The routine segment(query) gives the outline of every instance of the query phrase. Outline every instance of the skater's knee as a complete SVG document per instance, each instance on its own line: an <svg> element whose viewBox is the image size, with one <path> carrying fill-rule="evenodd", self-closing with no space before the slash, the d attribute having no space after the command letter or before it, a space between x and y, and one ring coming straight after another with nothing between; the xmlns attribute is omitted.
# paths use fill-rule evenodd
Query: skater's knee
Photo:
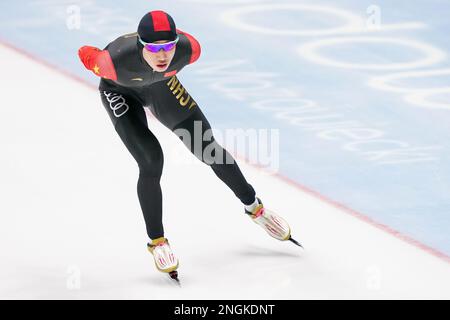
<svg viewBox="0 0 450 320"><path fill-rule="evenodd" d="M157 152L154 152L146 153L139 159L138 163L140 171L140 173L149 176L155 177L159 177L163 174L162 173L164 161L162 150Z"/></svg>

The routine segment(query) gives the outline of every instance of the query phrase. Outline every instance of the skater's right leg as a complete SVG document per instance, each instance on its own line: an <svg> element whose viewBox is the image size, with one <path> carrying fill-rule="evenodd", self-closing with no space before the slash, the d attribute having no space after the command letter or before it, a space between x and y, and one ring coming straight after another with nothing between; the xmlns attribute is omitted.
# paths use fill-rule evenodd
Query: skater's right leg
<svg viewBox="0 0 450 320"><path fill-rule="evenodd" d="M147 245L148 250L154 257L155 265L158 270L165 273L169 273L169 274L177 270L179 264L178 260L172 251L169 242L166 238L162 237L157 239L152 240L152 242Z"/></svg>
<svg viewBox="0 0 450 320"><path fill-rule="evenodd" d="M160 183L163 167L163 152L157 139L151 131L149 130L144 109L142 105L134 96L106 90L100 90L101 97L103 104L109 115L116 131L127 148L137 162L139 167L139 177L137 185L137 191L139 200L144 217L148 236L151 240L160 238L164 236L164 231L162 221L162 197Z"/></svg>
<svg viewBox="0 0 450 320"><path fill-rule="evenodd" d="M164 161L162 148L153 133L149 130L144 108L142 103L134 96L106 90L100 91L102 101L113 123L115 129L123 142L138 164L139 168L139 177L137 185L137 190L140 203L144 217L148 236L151 240L147 246L154 259L157 269L162 272L168 273L173 279L177 280L177 276L178 260L173 253L167 240L164 236L164 231L162 221L162 194L160 184Z"/></svg>

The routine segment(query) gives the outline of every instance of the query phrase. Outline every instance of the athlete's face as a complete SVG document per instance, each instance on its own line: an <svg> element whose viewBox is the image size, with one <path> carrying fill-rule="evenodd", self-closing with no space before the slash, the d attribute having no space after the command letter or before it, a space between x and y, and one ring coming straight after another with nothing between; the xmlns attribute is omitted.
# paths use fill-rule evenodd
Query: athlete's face
<svg viewBox="0 0 450 320"><path fill-rule="evenodd" d="M152 69L158 72L162 72L166 71L172 60L175 54L176 49L176 45L172 50L168 51L160 50L159 52L155 53L151 52L144 47L143 50L143 55L148 64L152 67ZM156 43L160 43L171 42L166 40L161 40L159 41L154 42Z"/></svg>

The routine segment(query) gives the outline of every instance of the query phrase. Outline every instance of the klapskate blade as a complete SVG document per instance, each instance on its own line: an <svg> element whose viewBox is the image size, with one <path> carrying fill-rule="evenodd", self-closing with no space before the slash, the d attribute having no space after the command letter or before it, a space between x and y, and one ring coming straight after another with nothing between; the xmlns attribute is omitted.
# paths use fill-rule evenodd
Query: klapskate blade
<svg viewBox="0 0 450 320"><path fill-rule="evenodd" d="M181 285L180 281L178 277L178 273L177 271L173 271L168 274L169 278L171 281L173 283L179 286L180 288L181 286Z"/></svg>
<svg viewBox="0 0 450 320"><path fill-rule="evenodd" d="M291 237L290 236L289 241L291 241L292 242L303 249L305 248L297 241Z"/></svg>

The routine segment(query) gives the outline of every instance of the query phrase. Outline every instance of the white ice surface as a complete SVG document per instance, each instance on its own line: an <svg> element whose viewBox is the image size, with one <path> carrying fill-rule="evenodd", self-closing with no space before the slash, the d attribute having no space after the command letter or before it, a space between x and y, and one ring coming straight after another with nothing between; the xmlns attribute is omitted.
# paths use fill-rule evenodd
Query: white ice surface
<svg viewBox="0 0 450 320"><path fill-rule="evenodd" d="M161 142L166 157L162 181L164 197L164 219L166 234L180 260L181 289L174 287L164 275L156 271L151 256L146 250L146 236L136 192L137 166L119 139L101 103L96 90L8 48L0 46L1 94L0 138L2 150L0 165L1 184L0 221L1 262L0 267L0 298L51 299L299 299L328 298L450 298L450 269L448 263L342 211L282 181L240 161L240 167L266 205L290 221L294 236L306 246L305 252L291 244L274 241L242 214L242 205L208 167L195 160L173 134L154 120L150 119L150 127ZM191 164L181 164L174 159L190 159ZM70 285L80 283L79 289Z"/></svg>

